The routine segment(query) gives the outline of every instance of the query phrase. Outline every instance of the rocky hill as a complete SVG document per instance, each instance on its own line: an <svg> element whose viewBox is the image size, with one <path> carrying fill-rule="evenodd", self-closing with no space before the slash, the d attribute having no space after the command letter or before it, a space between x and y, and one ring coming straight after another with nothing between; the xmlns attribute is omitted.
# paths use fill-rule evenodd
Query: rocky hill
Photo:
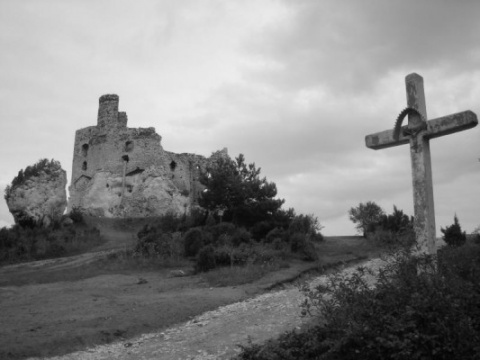
<svg viewBox="0 0 480 360"><path fill-rule="evenodd" d="M20 170L18 174L13 180L11 184L5 190L5 197L9 210L12 214L16 223L21 225L40 224L47 227L52 221L61 217L65 210L67 205L66 194L66 171L62 169L59 161L43 159L32 166L28 166L25 170Z"/></svg>

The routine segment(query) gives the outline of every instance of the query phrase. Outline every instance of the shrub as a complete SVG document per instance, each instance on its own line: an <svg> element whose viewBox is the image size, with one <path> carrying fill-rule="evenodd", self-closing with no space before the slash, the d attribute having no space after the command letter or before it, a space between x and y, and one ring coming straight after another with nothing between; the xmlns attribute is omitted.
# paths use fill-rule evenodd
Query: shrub
<svg viewBox="0 0 480 360"><path fill-rule="evenodd" d="M445 228L441 228L441 232L444 234L443 238L447 245L452 246L459 246L463 245L466 241L466 233L461 231L461 228L457 217L455 214L454 219L454 224L450 225Z"/></svg>
<svg viewBox="0 0 480 360"><path fill-rule="evenodd" d="M253 250L251 246L244 244L237 247L230 244L228 244L220 247L214 248L214 253L216 265L217 267L224 266L230 266L237 265L242 266L246 264L249 260L253 260L255 258Z"/></svg>
<svg viewBox="0 0 480 360"><path fill-rule="evenodd" d="M160 257L164 259L177 258L181 257L183 254L181 243L179 236L175 236L171 233L154 232L152 231L143 236L140 236L134 248L134 253L136 256L149 257Z"/></svg>
<svg viewBox="0 0 480 360"><path fill-rule="evenodd" d="M192 228L185 233L183 240L184 242L185 256L189 257L193 257L197 255L200 250L204 245L202 230L199 228Z"/></svg>
<svg viewBox="0 0 480 360"><path fill-rule="evenodd" d="M272 243L275 241L286 242L288 236L286 232L282 229L277 227L273 229L266 235L265 240L266 243Z"/></svg>
<svg viewBox="0 0 480 360"><path fill-rule="evenodd" d="M72 207L72 209L68 215L69 217L74 223L79 224L84 224L85 222L83 214L80 208L76 207Z"/></svg>
<svg viewBox="0 0 480 360"><path fill-rule="evenodd" d="M288 245L280 238L275 238L271 243L273 249L278 250L285 250Z"/></svg>
<svg viewBox="0 0 480 360"><path fill-rule="evenodd" d="M301 233L295 233L291 235L290 234L289 240L290 246L290 250L295 253L298 253L305 246L306 238L305 234Z"/></svg>
<svg viewBox="0 0 480 360"><path fill-rule="evenodd" d="M290 244L290 248L293 253L297 253L301 255L303 260L308 261L313 261L318 259L318 255L315 246L311 241L307 239L307 235L300 233L295 233L290 236L289 240Z"/></svg>
<svg viewBox="0 0 480 360"><path fill-rule="evenodd" d="M316 324L303 333L291 332L264 345L253 345L245 347L239 359L259 360L274 359L350 359L360 360L391 359L471 359L478 358L480 347L480 284L480 247L476 245L465 247L448 247L439 252L437 262L430 256L415 257L406 251L399 252L376 277L376 286L372 287L367 275L369 271L363 268L350 275L337 275L330 277L329 283L310 289L305 287L306 300L303 305L303 313L319 314Z"/></svg>
<svg viewBox="0 0 480 360"><path fill-rule="evenodd" d="M199 207L193 207L188 215L184 215L183 218L182 226L180 230L183 231L187 230L194 227L197 227L205 225L205 224L207 213L205 210Z"/></svg>
<svg viewBox="0 0 480 360"><path fill-rule="evenodd" d="M251 234L246 229L242 227L243 228L239 228L233 233L232 238L232 244L235 246L240 246L240 244L249 244L251 241Z"/></svg>
<svg viewBox="0 0 480 360"><path fill-rule="evenodd" d="M250 230L252 236L255 240L259 241L265 238L268 233L274 228L274 224L270 221L261 221L256 223L255 223Z"/></svg>
<svg viewBox="0 0 480 360"><path fill-rule="evenodd" d="M480 244L480 226L478 226L472 233L473 241L478 244Z"/></svg>
<svg viewBox="0 0 480 360"><path fill-rule="evenodd" d="M316 234L320 233L320 231L323 227L318 220L318 218L311 214L305 215L301 214L294 217L289 225L288 232L292 234L295 233L300 233L307 234L312 236Z"/></svg>
<svg viewBox="0 0 480 360"><path fill-rule="evenodd" d="M205 272L215 268L216 266L215 255L215 251L213 247L214 246L209 245L204 247L198 252L196 265L194 269L198 272Z"/></svg>
<svg viewBox="0 0 480 360"><path fill-rule="evenodd" d="M173 233L179 230L181 226L183 221L182 216L179 215L173 212L167 212L167 213L159 217L157 227L161 232L168 233Z"/></svg>
<svg viewBox="0 0 480 360"><path fill-rule="evenodd" d="M212 239L213 243L216 244L219 242L221 237L227 235L231 235L235 232L236 228L232 223L226 222L222 222L212 226L206 227L205 230L211 233L213 238Z"/></svg>

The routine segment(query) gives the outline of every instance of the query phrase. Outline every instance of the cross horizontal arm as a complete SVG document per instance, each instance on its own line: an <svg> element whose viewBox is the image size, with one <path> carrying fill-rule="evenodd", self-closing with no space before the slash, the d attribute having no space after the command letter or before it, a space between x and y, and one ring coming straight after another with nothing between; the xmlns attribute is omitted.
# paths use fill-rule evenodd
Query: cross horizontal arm
<svg viewBox="0 0 480 360"><path fill-rule="evenodd" d="M427 129L425 137L429 139L435 138L461 131L475 127L478 123L477 115L470 110L450 115L430 120L427 123ZM394 132L393 130L387 130L369 135L365 136L365 142L367 147L376 150L397 146L409 143L410 136L403 135L403 129L407 129L407 125L405 125L400 132L400 136L398 140L395 140L393 136Z"/></svg>
<svg viewBox="0 0 480 360"><path fill-rule="evenodd" d="M394 129L391 130L387 130L369 135L368 134L365 138L366 147L376 150L397 146L407 144L409 143L409 136L404 136L402 132L400 132L400 136L398 140L394 140Z"/></svg>
<svg viewBox="0 0 480 360"><path fill-rule="evenodd" d="M469 129L474 127L478 124L478 120L476 114L471 111L465 111L434 119L427 122L428 127L426 137L430 139L435 138Z"/></svg>

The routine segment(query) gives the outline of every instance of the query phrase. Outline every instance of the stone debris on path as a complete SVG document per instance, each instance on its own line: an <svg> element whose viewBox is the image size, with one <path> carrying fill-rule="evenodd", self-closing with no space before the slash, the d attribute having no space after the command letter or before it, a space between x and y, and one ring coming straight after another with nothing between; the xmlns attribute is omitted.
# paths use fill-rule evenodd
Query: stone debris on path
<svg viewBox="0 0 480 360"><path fill-rule="evenodd" d="M300 305L305 298L298 288L294 287L278 291L266 293L244 301L221 307L215 310L204 313L185 323L174 326L158 333L145 334L138 337L121 342L98 346L90 349L47 359L52 360L105 360L109 359L138 360L156 359L175 360L192 360L229 359L240 352L239 344L247 345L250 340L256 343L261 343L271 338L275 338L285 332L299 327L310 319L300 317ZM386 261L379 259L372 259L359 265L370 269L375 273ZM328 275L322 275L311 280L308 284L312 287L327 281ZM360 266L356 265L342 270L345 275L351 274ZM31 358L28 360L38 360L41 358ZM370 281L374 282L373 274Z"/></svg>

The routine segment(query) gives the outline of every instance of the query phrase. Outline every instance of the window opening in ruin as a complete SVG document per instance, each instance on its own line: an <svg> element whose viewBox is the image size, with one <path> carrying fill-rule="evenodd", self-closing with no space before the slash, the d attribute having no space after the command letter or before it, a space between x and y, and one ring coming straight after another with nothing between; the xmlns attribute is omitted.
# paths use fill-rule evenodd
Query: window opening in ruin
<svg viewBox="0 0 480 360"><path fill-rule="evenodd" d="M82 170L85 171L87 170L87 163L85 160L82 164Z"/></svg>
<svg viewBox="0 0 480 360"><path fill-rule="evenodd" d="M131 141L127 141L125 144L125 151L127 152L131 152L133 150L134 146L133 142Z"/></svg>
<svg viewBox="0 0 480 360"><path fill-rule="evenodd" d="M124 155L123 157L122 155L122 160L128 162L129 162L129 156L128 155Z"/></svg>
<svg viewBox="0 0 480 360"><path fill-rule="evenodd" d="M109 188L109 184L107 182L106 187Z"/></svg>
<svg viewBox="0 0 480 360"><path fill-rule="evenodd" d="M174 161L173 160L170 164L170 167L171 171L174 171L177 165L178 164Z"/></svg>
<svg viewBox="0 0 480 360"><path fill-rule="evenodd" d="M126 174L127 178L129 176L134 176L134 175L143 173L145 171L144 169L140 169L138 166L136 169Z"/></svg>
<svg viewBox="0 0 480 360"><path fill-rule="evenodd" d="M87 144L83 144L82 147L82 156L86 157L88 155L89 145Z"/></svg>

